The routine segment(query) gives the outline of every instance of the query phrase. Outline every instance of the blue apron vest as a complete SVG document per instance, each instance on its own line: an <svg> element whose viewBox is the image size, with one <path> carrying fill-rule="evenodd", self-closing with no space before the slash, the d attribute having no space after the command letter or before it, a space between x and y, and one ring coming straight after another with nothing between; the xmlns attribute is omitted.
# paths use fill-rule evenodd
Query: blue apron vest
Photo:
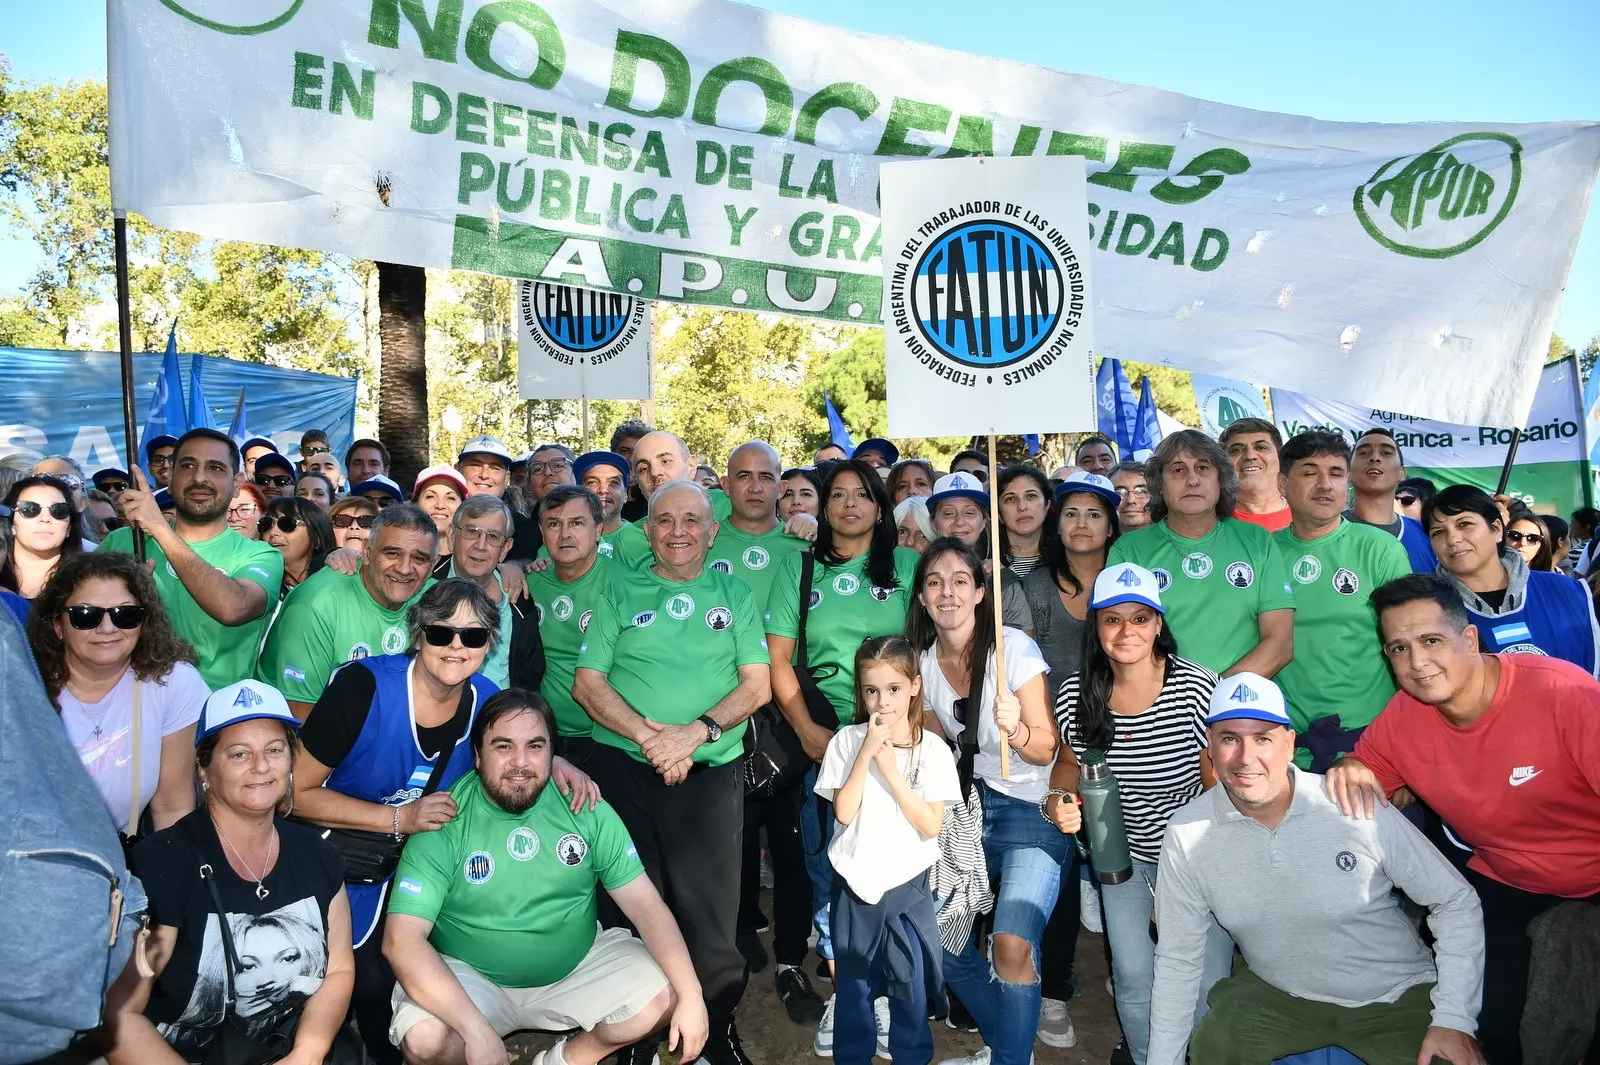
<svg viewBox="0 0 1600 1065"><path fill-rule="evenodd" d="M350 662L341 668L365 668L375 676L376 692L362 730L348 754L332 772L323 786L358 799L396 807L419 799L435 765L418 747L408 685L412 656L400 654L371 657ZM470 679L474 695L470 718L449 759L438 790L445 791L474 766L469 738L473 722L484 701L499 689L479 673ZM367 885L347 884L354 942L359 947L373 930L385 902L389 883Z"/></svg>
<svg viewBox="0 0 1600 1065"><path fill-rule="evenodd" d="M1497 653L1521 653L1542 654L1571 662L1592 674L1595 670L1595 647L1588 596L1576 580L1560 573L1530 571L1528 577L1524 606L1515 612L1489 617L1469 611L1485 651Z"/></svg>

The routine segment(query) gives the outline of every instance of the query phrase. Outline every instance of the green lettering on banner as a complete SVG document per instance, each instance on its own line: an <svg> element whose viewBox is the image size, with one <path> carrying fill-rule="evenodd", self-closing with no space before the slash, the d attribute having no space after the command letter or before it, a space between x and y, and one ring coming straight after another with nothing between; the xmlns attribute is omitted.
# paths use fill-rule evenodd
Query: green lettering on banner
<svg viewBox="0 0 1600 1065"><path fill-rule="evenodd" d="M295 107L320 110L322 105L321 89L323 84L323 77L319 72L325 65L324 59L317 55L296 51L294 55L294 69L291 105Z"/></svg>
<svg viewBox="0 0 1600 1065"><path fill-rule="evenodd" d="M886 125L875 154L882 156L929 156L934 150L933 146L911 143L906 139L912 130L942 134L950 124L951 110L946 107L898 97L893 99Z"/></svg>
<svg viewBox="0 0 1600 1065"><path fill-rule="evenodd" d="M554 132L548 125L557 122L557 116L552 112L528 111L526 115L527 121L527 152L554 159L556 153L556 144Z"/></svg>
<svg viewBox="0 0 1600 1065"><path fill-rule="evenodd" d="M1126 141L1120 144L1116 162L1111 170L1092 174L1087 177L1088 182L1126 192L1133 191L1137 175L1133 174L1133 169L1151 169L1165 171L1171 162L1175 151L1174 146L1158 144Z"/></svg>
<svg viewBox="0 0 1600 1065"><path fill-rule="evenodd" d="M724 206L730 229L730 246L741 246L742 232L757 212L758 208L752 207L742 213L732 204L728 204Z"/></svg>
<svg viewBox="0 0 1600 1065"><path fill-rule="evenodd" d="M1229 243L1226 233L1220 230L1207 227L1202 230L1201 238L1197 245L1194 257L1190 264L1193 269L1203 272L1208 272L1221 266L1228 253Z"/></svg>
<svg viewBox="0 0 1600 1065"><path fill-rule="evenodd" d="M876 111L879 105L878 97L865 86L852 82L843 82L827 86L813 94L801 107L795 123L795 141L815 146L817 125L824 114L835 109L841 109L852 113L859 121L864 121Z"/></svg>
<svg viewBox="0 0 1600 1065"><path fill-rule="evenodd" d="M487 190L495 184L495 165L485 154L474 152L463 152L460 157L458 177L458 201L464 205L470 204L472 194Z"/></svg>
<svg viewBox="0 0 1600 1065"><path fill-rule="evenodd" d="M943 154L945 158L963 157L980 154L990 156L994 155L993 121L981 116L967 115L960 115L957 120L957 124L950 148Z"/></svg>
<svg viewBox="0 0 1600 1065"><path fill-rule="evenodd" d="M424 56L430 59L452 63L456 62L456 48L460 33L463 5L462 0L438 0L435 18L429 23L424 0L372 0L367 43L388 48L399 48L399 19L402 12L417 35Z"/></svg>
<svg viewBox="0 0 1600 1065"><path fill-rule="evenodd" d="M563 117L561 123L561 159L572 160L574 151L583 162L592 165L597 165L600 139L599 123L591 121L588 125L587 139L578 127L575 119Z"/></svg>
<svg viewBox="0 0 1600 1065"><path fill-rule="evenodd" d="M1178 172L1177 177L1193 177L1199 179L1192 185L1179 185L1170 178L1164 178L1149 191L1151 195L1162 202L1171 205L1184 205L1197 202L1221 186L1226 176L1243 174L1250 169L1250 159L1232 148L1216 148L1202 153L1191 160Z"/></svg>
<svg viewBox="0 0 1600 1065"><path fill-rule="evenodd" d="M1149 246L1154 237L1154 223L1147 215L1129 212L1124 218L1123 225L1115 248L1116 254L1127 255L1139 255ZM1137 226L1142 232L1138 237L1130 239L1130 235Z"/></svg>
<svg viewBox="0 0 1600 1065"><path fill-rule="evenodd" d="M618 171L626 171L632 163L633 151L626 139L636 132L632 125L618 122L608 125L604 133L603 161L608 168Z"/></svg>
<svg viewBox="0 0 1600 1065"><path fill-rule="evenodd" d="M442 132L451 125L452 105L448 93L440 87L420 81L413 83L412 107L410 128L416 132L430 135ZM431 118L427 117L427 103L431 100L436 108L436 114Z"/></svg>
<svg viewBox="0 0 1600 1065"><path fill-rule="evenodd" d="M1039 126L1021 125L1019 129L1010 154L1015 157L1024 157L1033 155L1039 141L1041 130Z"/></svg>
<svg viewBox="0 0 1600 1065"><path fill-rule="evenodd" d="M333 68L329 105L330 113L343 114L345 101L349 103L352 115L359 119L371 121L373 114L373 107L375 96L375 72L369 69L361 68L359 86L348 65L335 62Z"/></svg>
<svg viewBox="0 0 1600 1065"><path fill-rule="evenodd" d="M757 134L776 138L786 133L793 113L793 91L776 66L767 60L756 57L745 57L718 64L705 74L695 98L693 120L705 126L717 126L717 107L722 93L728 84L737 81L753 85L760 90L766 102L766 118Z"/></svg>
<svg viewBox="0 0 1600 1065"><path fill-rule="evenodd" d="M1173 265L1180 266L1184 265L1184 250L1183 227L1181 221L1172 221L1147 257L1153 260L1169 255Z"/></svg>
<svg viewBox="0 0 1600 1065"><path fill-rule="evenodd" d="M727 156L721 145L713 141L700 140L696 142L696 169L695 180L698 185L714 185L721 180L727 169Z"/></svg>
<svg viewBox="0 0 1600 1065"><path fill-rule="evenodd" d="M520 106L495 101L492 107L492 120L493 140L495 147L504 147L509 139L515 138L520 140L523 136L523 131L519 124L523 110Z"/></svg>
<svg viewBox="0 0 1600 1065"><path fill-rule="evenodd" d="M485 131L488 121L488 103L484 97L462 93L457 99L455 140L483 145L487 144L487 136Z"/></svg>
<svg viewBox="0 0 1600 1065"><path fill-rule="evenodd" d="M1090 161L1104 162L1106 157L1107 138L1060 132L1052 132L1046 152L1049 156L1064 155L1078 155Z"/></svg>
<svg viewBox="0 0 1600 1065"><path fill-rule="evenodd" d="M730 189L741 190L751 190L753 186L752 172L753 168L754 146L735 144L729 147L728 154L729 159L727 184Z"/></svg>
<svg viewBox="0 0 1600 1065"><path fill-rule="evenodd" d="M529 167L524 168L524 163L520 160L514 165L504 161L499 163L496 190L497 203L501 211L519 213L527 209L532 200L536 184L535 168ZM510 176L513 169L520 169L522 178L521 191L514 196L510 194Z"/></svg>
<svg viewBox="0 0 1600 1065"><path fill-rule="evenodd" d="M607 108L624 111L646 118L677 118L683 115L687 107L691 83L689 63L683 53L670 43L658 37L619 29L614 49L610 86L605 102ZM661 101L655 108L641 108L634 103L639 61L653 62L663 76L665 90Z"/></svg>
<svg viewBox="0 0 1600 1065"><path fill-rule="evenodd" d="M469 61L483 71L512 81L523 82L535 88L547 90L553 88L561 78L566 59L565 46L558 29L547 13L536 4L522 0L496 0L479 9L473 18L466 36L464 51ZM535 70L530 75L521 75L502 66L491 54L491 44L502 25L514 26L526 32L537 43L539 59Z"/></svg>

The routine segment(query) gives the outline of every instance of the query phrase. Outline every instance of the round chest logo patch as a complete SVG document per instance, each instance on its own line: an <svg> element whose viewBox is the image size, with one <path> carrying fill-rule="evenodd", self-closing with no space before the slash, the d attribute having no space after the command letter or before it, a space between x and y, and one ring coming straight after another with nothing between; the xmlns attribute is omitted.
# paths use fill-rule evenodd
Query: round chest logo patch
<svg viewBox="0 0 1600 1065"><path fill-rule="evenodd" d="M359 642L351 646L349 653L349 660L353 661L363 659L371 655L371 649L369 645L364 642Z"/></svg>
<svg viewBox="0 0 1600 1065"><path fill-rule="evenodd" d="M733 620L731 611L725 607L718 606L710 609L705 616L705 621L709 628L719 631L729 628Z"/></svg>
<svg viewBox="0 0 1600 1065"><path fill-rule="evenodd" d="M724 574L731 574L732 565L730 561L725 559L714 560L709 564L710 568Z"/></svg>
<svg viewBox="0 0 1600 1065"><path fill-rule="evenodd" d="M1187 577L1198 580L1206 577L1212 572L1213 566L1212 558L1205 554L1198 551L1185 556L1182 562L1182 570Z"/></svg>
<svg viewBox="0 0 1600 1065"><path fill-rule="evenodd" d="M1357 861L1355 855L1351 852L1346 850L1338 853L1335 860L1338 868L1346 872L1351 871L1356 867Z"/></svg>
<svg viewBox="0 0 1600 1065"><path fill-rule="evenodd" d="M689 617L695 610L695 604L692 597L684 593L680 593L670 598L666 606L668 615L676 620L683 620Z"/></svg>
<svg viewBox="0 0 1600 1065"><path fill-rule="evenodd" d="M645 611L637 614L632 618L632 623L634 627L646 627L652 624L655 619L656 615L655 611Z"/></svg>
<svg viewBox="0 0 1600 1065"><path fill-rule="evenodd" d="M385 654L399 654L406 650L407 644L407 637L406 630L399 626L390 626L384 633L382 639L382 646Z"/></svg>
<svg viewBox="0 0 1600 1065"><path fill-rule="evenodd" d="M823 594L820 589L812 588L808 601L808 610L817 608L823 600Z"/></svg>
<svg viewBox="0 0 1600 1065"><path fill-rule="evenodd" d="M537 624L542 625L545 618L545 610L542 604L535 602Z"/></svg>
<svg viewBox="0 0 1600 1065"><path fill-rule="evenodd" d="M176 572L170 561L166 565L166 570L170 578L176 580L177 578Z"/></svg>
<svg viewBox="0 0 1600 1065"><path fill-rule="evenodd" d="M855 594L861 585L858 578L852 574L844 573L836 576L831 585L837 594L847 596Z"/></svg>
<svg viewBox="0 0 1600 1065"><path fill-rule="evenodd" d="M1295 581L1301 584L1311 584L1320 576L1322 565L1320 559L1313 555L1303 555L1293 564L1292 573Z"/></svg>
<svg viewBox="0 0 1600 1065"><path fill-rule="evenodd" d="M581 836L575 833L568 833L558 840L556 853L562 864L569 867L575 867L583 861L587 854L587 845Z"/></svg>
<svg viewBox="0 0 1600 1065"><path fill-rule="evenodd" d="M1547 653L1537 646L1531 643L1520 643L1499 648L1495 653L1500 654L1522 654L1548 657Z"/></svg>
<svg viewBox="0 0 1600 1065"><path fill-rule="evenodd" d="M869 593L873 599L879 602L885 602L889 600L893 593L893 589L872 585L870 588Z"/></svg>
<svg viewBox="0 0 1600 1065"><path fill-rule="evenodd" d="M1168 571L1158 568L1151 571L1156 578L1158 591L1163 592L1167 590L1171 583L1172 579L1171 575Z"/></svg>
<svg viewBox="0 0 1600 1065"><path fill-rule="evenodd" d="M1333 576L1332 583L1337 592L1343 595L1354 595L1360 590L1360 578L1352 571L1346 568L1340 568Z"/></svg>
<svg viewBox="0 0 1600 1065"><path fill-rule="evenodd" d="M1226 581L1237 588L1244 589L1250 587L1254 580L1254 570L1247 562L1239 561L1229 564L1225 571Z"/></svg>
<svg viewBox="0 0 1600 1065"><path fill-rule="evenodd" d="M743 553L743 562L746 568L752 570L762 570L770 563L770 556L766 549L756 546L751 546Z"/></svg>
<svg viewBox="0 0 1600 1065"><path fill-rule="evenodd" d="M506 846L509 854L518 861L528 861L535 857L539 850L539 839L536 833L525 827L518 827L512 831L508 837Z"/></svg>
<svg viewBox="0 0 1600 1065"><path fill-rule="evenodd" d="M598 546L597 550L599 554L609 558L614 557L614 549L613 544L607 541L601 541Z"/></svg>
<svg viewBox="0 0 1600 1065"><path fill-rule="evenodd" d="M580 632L586 633L593 615L593 610L588 610L581 615L579 621Z"/></svg>
<svg viewBox="0 0 1600 1065"><path fill-rule="evenodd" d="M474 885L481 885L491 879L495 870L495 864L492 857L488 852L480 850L468 855L463 864L463 876L468 883Z"/></svg>
<svg viewBox="0 0 1600 1065"><path fill-rule="evenodd" d="M573 601L567 595L560 595L552 603L552 613L557 620L564 622L570 618L574 609Z"/></svg>

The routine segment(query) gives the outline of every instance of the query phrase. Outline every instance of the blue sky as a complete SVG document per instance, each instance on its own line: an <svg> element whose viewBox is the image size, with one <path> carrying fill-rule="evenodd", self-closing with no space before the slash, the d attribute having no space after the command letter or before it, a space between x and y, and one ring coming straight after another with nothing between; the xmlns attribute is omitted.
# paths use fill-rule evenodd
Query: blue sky
<svg viewBox="0 0 1600 1065"><path fill-rule="evenodd" d="M1237 105L1336 120L1393 121L1456 120L1515 122L1600 118L1600 4L1590 0L1521 0L1515 5L1474 0L1389 0L1379 3L1142 0L1137 3L1072 4L1065 0L764 0L763 7L857 30L900 35L928 43L1167 89ZM23 80L105 76L104 0L3 1L8 9L0 33L0 48ZM1600 207L1600 200L1591 205L1556 331L1578 347L1600 331ZM14 292L33 271L37 257L30 244L0 236L0 293Z"/></svg>

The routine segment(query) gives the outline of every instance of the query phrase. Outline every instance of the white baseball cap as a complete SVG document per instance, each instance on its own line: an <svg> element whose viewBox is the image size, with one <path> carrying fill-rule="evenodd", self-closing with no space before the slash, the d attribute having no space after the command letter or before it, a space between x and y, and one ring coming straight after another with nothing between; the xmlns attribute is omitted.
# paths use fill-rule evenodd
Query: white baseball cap
<svg viewBox="0 0 1600 1065"><path fill-rule="evenodd" d="M262 682L247 679L225 687L213 693L205 703L196 728L196 743L230 725L253 719L266 718L282 721L298 731L300 723L291 712L283 695L276 689Z"/></svg>
<svg viewBox="0 0 1600 1065"><path fill-rule="evenodd" d="M1090 599L1090 607L1096 609L1106 608L1132 602L1146 605L1164 615L1164 608L1160 600L1158 579L1151 571L1132 563L1121 563L1106 568L1095 578Z"/></svg>
<svg viewBox="0 0 1600 1065"><path fill-rule="evenodd" d="M1086 492L1098 496L1114 509L1120 506L1121 498L1110 480L1102 475L1084 471L1080 471L1067 477L1055 488L1054 497L1060 499L1069 494Z"/></svg>
<svg viewBox="0 0 1600 1065"><path fill-rule="evenodd" d="M1220 679L1210 698L1206 720L1208 725L1230 720L1245 719L1257 720L1292 728L1293 724L1288 714L1281 691L1274 682L1257 674L1245 672Z"/></svg>
<svg viewBox="0 0 1600 1065"><path fill-rule="evenodd" d="M512 456L506 444L497 437L490 435L479 435L467 441L458 454L458 462L471 454L486 454L501 458L509 465L512 461Z"/></svg>
<svg viewBox="0 0 1600 1065"><path fill-rule="evenodd" d="M935 483L932 494L926 499L930 515L936 513L938 506L947 499L960 498L969 499L987 512L989 504L989 496L983 483L967 472L955 472L939 478Z"/></svg>

